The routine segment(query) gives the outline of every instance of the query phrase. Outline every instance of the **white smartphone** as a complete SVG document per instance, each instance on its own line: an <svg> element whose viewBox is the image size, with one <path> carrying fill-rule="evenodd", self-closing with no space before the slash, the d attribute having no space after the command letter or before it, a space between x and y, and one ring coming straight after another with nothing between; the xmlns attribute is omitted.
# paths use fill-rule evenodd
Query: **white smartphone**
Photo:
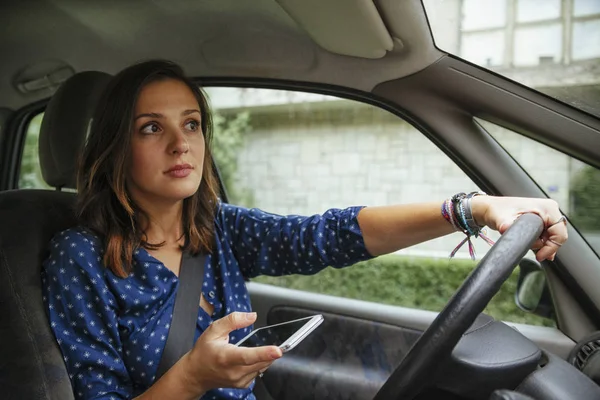
<svg viewBox="0 0 600 400"><path fill-rule="evenodd" d="M273 345L278 346L284 353L293 349L322 323L324 319L322 315L318 314L313 316L303 318L286 322L255 329L237 343L236 346L249 347L255 347Z"/></svg>

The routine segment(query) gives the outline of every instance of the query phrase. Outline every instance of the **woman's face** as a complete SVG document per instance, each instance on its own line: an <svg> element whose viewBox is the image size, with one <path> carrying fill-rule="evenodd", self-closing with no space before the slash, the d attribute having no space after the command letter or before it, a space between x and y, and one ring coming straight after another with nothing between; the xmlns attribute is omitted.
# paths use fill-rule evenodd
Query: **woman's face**
<svg viewBox="0 0 600 400"><path fill-rule="evenodd" d="M187 85L175 79L166 79L147 84L141 91L134 110L134 122L131 143L131 153L127 183L130 195L138 204L155 203L170 203L179 201L191 196L198 190L202 177L205 146L204 137L201 126L201 115L198 101Z"/></svg>

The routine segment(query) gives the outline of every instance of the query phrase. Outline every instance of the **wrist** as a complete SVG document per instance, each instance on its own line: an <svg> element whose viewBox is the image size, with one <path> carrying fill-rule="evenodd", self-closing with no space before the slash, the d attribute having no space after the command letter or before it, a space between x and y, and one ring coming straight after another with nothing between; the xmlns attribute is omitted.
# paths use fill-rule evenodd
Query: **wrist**
<svg viewBox="0 0 600 400"><path fill-rule="evenodd" d="M486 218L487 212L489 206L490 196L479 195L475 196L471 199L471 203L473 218L479 226L484 226L488 225Z"/></svg>
<svg viewBox="0 0 600 400"><path fill-rule="evenodd" d="M192 363L190 357L190 353L188 352L172 367L177 369L177 375L182 387L192 398L196 399L202 396L207 390L207 389L201 379L192 372L193 370Z"/></svg>

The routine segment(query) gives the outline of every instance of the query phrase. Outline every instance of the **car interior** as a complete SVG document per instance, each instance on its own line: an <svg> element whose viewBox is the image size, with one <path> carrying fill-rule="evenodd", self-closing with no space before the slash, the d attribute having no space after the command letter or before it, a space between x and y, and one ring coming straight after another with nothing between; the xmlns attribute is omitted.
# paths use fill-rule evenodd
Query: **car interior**
<svg viewBox="0 0 600 400"><path fill-rule="evenodd" d="M548 192L489 132L482 120L505 128L594 168L600 167L600 57L585 64L598 83L571 101L531 88L494 69L472 63L440 47L432 23L434 13L461 1L379 0L173 0L166 2L151 0L110 1L34 0L26 2L8 1L0 3L0 151L0 387L5 399L74 399L69 377L42 305L40 273L50 239L57 232L76 225L74 213L76 164L98 99L112 75L138 60L161 58L177 61L202 88L273 89L332 96L370 105L407 122L436 147L482 190L493 195L549 198ZM600 258L592 243L567 214L569 239L554 260L534 265L524 255L543 229L539 218L525 214L489 251L440 312L339 297L248 281L258 327L321 313L325 318L323 324L297 347L275 363L257 383L255 394L259 400L288 399L510 399L561 400L600 399ZM522 283L530 272L544 274L546 305L552 309L555 325L541 326L501 321L483 313L486 306L516 267ZM44 113L39 133L39 164L46 189L22 188L19 182L28 124L38 114ZM226 186L220 196L227 202Z"/></svg>

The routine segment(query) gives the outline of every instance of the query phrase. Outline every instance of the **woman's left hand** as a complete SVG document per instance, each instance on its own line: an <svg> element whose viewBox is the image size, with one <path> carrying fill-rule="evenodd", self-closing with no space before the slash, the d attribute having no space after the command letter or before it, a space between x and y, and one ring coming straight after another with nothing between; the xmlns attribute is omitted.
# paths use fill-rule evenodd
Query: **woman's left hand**
<svg viewBox="0 0 600 400"><path fill-rule="evenodd" d="M475 220L481 225L485 225L492 229L499 231L502 235L520 215L527 213L534 213L540 216L544 223L544 230L541 236L532 246L532 250L537 250L536 257L538 261L549 260L553 261L558 250L567 240L568 236L567 232L566 221L561 213L557 202L551 199L506 197L482 196L475 196L472 200L472 209Z"/></svg>

